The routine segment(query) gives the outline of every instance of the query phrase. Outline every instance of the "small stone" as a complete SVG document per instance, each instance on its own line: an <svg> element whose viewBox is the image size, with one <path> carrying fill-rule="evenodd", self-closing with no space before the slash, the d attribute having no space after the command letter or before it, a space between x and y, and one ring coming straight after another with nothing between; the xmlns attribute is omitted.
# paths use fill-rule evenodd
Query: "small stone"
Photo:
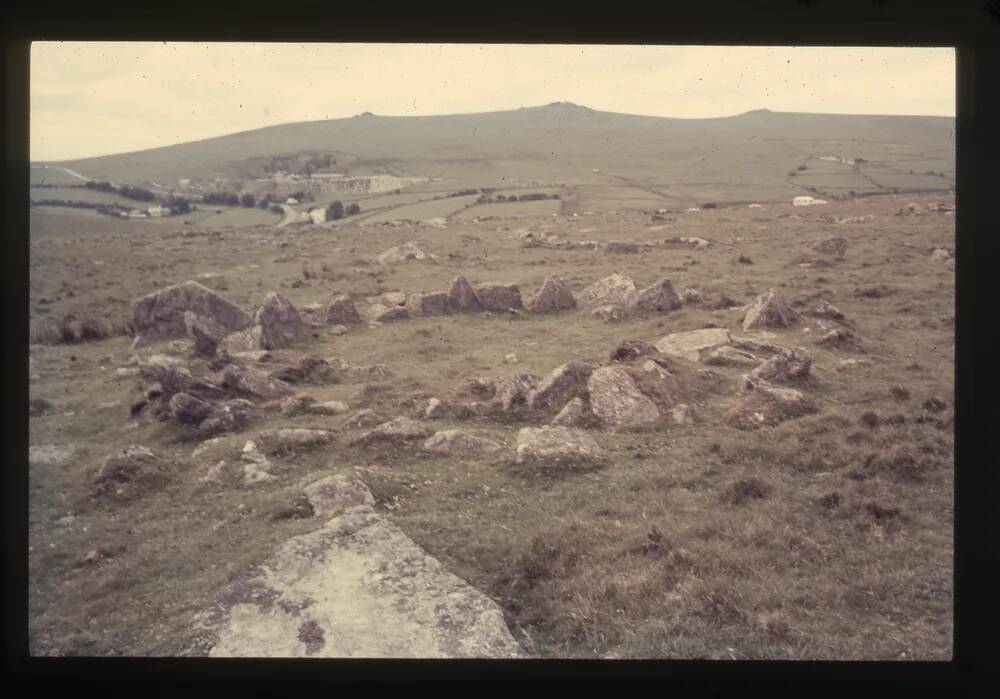
<svg viewBox="0 0 1000 699"><path fill-rule="evenodd" d="M537 428L527 427L518 431L515 461L519 464L538 462L566 466L581 466L599 462L603 456L602 450L593 438L581 430L560 426L545 426Z"/></svg>
<svg viewBox="0 0 1000 699"><path fill-rule="evenodd" d="M784 328L792 326L798 322L799 316L774 289L770 290L761 295L751 304L744 317L742 324L744 330L763 327L768 328Z"/></svg>
<svg viewBox="0 0 1000 699"><path fill-rule="evenodd" d="M305 412L316 415L337 415L345 413L349 411L349 407L346 403L339 401L326 401L323 402L311 404L305 408Z"/></svg>
<svg viewBox="0 0 1000 699"><path fill-rule="evenodd" d="M348 325L360 323L361 319L353 302L348 296L341 294L333 298L327 306L326 317L327 323L335 326L344 327Z"/></svg>
<svg viewBox="0 0 1000 699"><path fill-rule="evenodd" d="M683 425L693 424L694 420L692 410L688 404L680 404L671 409L670 414L674 424Z"/></svg>

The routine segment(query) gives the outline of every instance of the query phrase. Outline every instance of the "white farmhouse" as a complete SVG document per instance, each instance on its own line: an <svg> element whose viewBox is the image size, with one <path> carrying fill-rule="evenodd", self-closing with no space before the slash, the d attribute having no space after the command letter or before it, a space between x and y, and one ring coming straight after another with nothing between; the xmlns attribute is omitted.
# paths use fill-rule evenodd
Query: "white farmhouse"
<svg viewBox="0 0 1000 699"><path fill-rule="evenodd" d="M285 203L289 205L296 205L300 202L298 200L292 197L288 197Z"/></svg>
<svg viewBox="0 0 1000 699"><path fill-rule="evenodd" d="M155 205L151 206L147 209L149 217L161 217L166 213L166 209L161 205Z"/></svg>
<svg viewBox="0 0 1000 699"><path fill-rule="evenodd" d="M803 206L827 204L827 201L804 195L802 196L798 196L793 199L793 206Z"/></svg>
<svg viewBox="0 0 1000 699"><path fill-rule="evenodd" d="M326 221L326 209L322 207L317 207L309 210L308 215L313 224L318 224L322 223Z"/></svg>

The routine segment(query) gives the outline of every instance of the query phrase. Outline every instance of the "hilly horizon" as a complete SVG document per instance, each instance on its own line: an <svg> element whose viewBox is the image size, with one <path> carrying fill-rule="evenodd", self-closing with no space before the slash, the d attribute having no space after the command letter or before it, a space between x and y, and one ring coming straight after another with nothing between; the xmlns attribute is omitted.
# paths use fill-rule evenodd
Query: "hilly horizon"
<svg viewBox="0 0 1000 699"><path fill-rule="evenodd" d="M382 116L365 113L354 117L284 124L136 152L45 163L70 168L91 179L174 186L182 178L244 180L263 176L270 159L309 153L330 153L338 158L337 171L347 175L385 174L441 180L456 187L496 187L514 182L541 181L582 189L581 198L614 201L646 198L684 201L701 198L774 200L787 198L789 190L863 192L874 177L880 187L906 191L938 191L954 184L954 117L820 114L755 110L732 116L696 119L634 115L595 110L563 101L542 106L483 113L424 116ZM827 156L867 160L867 172L817 159ZM810 172L790 184L791 172L804 167Z"/></svg>

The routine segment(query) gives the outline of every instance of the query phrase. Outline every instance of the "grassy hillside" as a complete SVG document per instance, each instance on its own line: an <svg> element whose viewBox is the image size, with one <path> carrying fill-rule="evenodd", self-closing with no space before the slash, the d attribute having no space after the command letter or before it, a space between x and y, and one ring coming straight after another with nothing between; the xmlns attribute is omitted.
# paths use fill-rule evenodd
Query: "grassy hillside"
<svg viewBox="0 0 1000 699"><path fill-rule="evenodd" d="M531 179L591 188L595 200L612 199L604 188L637 188L654 201L687 203L706 193L721 199L749 198L780 200L802 192L788 173L823 154L865 159L891 181L886 183L859 178L848 164L836 164L836 172L824 173L833 188L888 187L947 190L954 175L954 118L938 117L806 114L757 111L726 118L688 120L601 112L563 102L546 106L491 113L414 117L368 116L280 125L201 141L131 153L60 163L91 178L127 182L172 183L183 177L245 178L262 175L262 164L268 157L312 151L332 152L353 156L349 170L358 173L381 172L442 178L472 186L492 186ZM925 171L944 173L927 182ZM818 186L811 177L806 186Z"/></svg>

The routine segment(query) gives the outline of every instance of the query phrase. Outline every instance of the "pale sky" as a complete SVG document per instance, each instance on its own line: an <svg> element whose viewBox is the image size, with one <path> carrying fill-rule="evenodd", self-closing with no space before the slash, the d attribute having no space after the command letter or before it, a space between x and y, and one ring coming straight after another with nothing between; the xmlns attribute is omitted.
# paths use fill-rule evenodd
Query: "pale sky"
<svg viewBox="0 0 1000 699"><path fill-rule="evenodd" d="M651 46L468 44L313 44L271 43L34 42L31 49L31 160L63 160L153 148L284 123L350 117L366 110L387 117L498 111L566 101L605 111L658 116L693 118L728 116L756 109L853 114L955 115L955 53L952 48Z"/></svg>

